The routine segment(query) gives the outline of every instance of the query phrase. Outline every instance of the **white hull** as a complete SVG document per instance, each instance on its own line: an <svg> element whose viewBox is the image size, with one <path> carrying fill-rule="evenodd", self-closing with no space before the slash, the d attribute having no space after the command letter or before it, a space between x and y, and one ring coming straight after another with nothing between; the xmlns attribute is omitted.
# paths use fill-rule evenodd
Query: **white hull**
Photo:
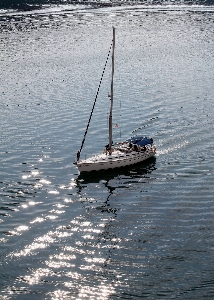
<svg viewBox="0 0 214 300"><path fill-rule="evenodd" d="M80 172L86 172L104 170L118 168L136 164L140 162L144 161L151 157L155 155L156 148L154 147L147 147L145 151L132 151L128 152L122 151L115 149L114 150L111 154L102 154L94 156L85 160L82 160L77 162L77 166Z"/></svg>

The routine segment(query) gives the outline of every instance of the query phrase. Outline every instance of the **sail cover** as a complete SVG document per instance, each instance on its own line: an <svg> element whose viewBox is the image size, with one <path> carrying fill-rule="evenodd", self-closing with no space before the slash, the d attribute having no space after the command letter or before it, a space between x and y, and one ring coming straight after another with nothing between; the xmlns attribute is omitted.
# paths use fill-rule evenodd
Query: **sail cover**
<svg viewBox="0 0 214 300"><path fill-rule="evenodd" d="M131 137L131 138L127 140L127 142L141 146L144 146L149 144L153 144L153 139L145 137L139 136L134 136L136 137Z"/></svg>

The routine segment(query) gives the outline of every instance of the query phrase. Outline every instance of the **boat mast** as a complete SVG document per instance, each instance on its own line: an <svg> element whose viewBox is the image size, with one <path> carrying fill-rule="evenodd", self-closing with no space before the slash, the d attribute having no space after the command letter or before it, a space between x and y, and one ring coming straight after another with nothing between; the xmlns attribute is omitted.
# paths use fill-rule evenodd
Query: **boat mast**
<svg viewBox="0 0 214 300"><path fill-rule="evenodd" d="M113 26L113 33L112 50L112 72L111 85L110 104L109 122L109 148L111 151L112 143L112 118L113 102L113 85L114 69L114 58L115 42L115 29Z"/></svg>

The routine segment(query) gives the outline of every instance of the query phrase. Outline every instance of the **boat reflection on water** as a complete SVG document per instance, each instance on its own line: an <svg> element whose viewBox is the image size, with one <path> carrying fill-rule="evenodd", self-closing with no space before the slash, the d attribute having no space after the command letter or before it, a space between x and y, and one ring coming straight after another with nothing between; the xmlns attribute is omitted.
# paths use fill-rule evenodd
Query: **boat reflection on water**
<svg viewBox="0 0 214 300"><path fill-rule="evenodd" d="M98 277L101 284L105 289L101 288L99 292L102 296L102 299L113 298L114 295L118 293L118 285L120 282L121 274L125 274L126 266L133 264L129 260L127 244L136 243L135 239L128 235L127 232L133 229L136 225L135 217L138 218L138 210L136 213L137 206L133 206L133 196L149 181L152 176L152 172L156 169L156 159L153 157L145 161L131 166L105 171L101 171L81 173L76 180L76 188L80 198L79 199L84 210L81 217L87 225L87 228L84 228L84 249L85 253L93 253L93 258L90 257L90 262L93 261L93 272L91 276L96 275L95 281ZM91 265L84 262L84 268L90 271ZM134 197L134 201L140 201L141 197L136 200ZM79 231L83 230L83 226L80 226ZM137 247L141 246L141 242L138 242ZM88 262L87 256L85 261Z"/></svg>

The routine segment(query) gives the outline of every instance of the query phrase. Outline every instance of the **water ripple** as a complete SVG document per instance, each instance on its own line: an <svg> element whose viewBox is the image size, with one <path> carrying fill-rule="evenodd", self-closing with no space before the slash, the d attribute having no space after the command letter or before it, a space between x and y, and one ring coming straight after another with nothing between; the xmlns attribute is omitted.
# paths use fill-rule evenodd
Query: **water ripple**
<svg viewBox="0 0 214 300"><path fill-rule="evenodd" d="M213 274L212 261L214 246L213 231L214 227L213 218L213 129L213 7L195 6L140 6L93 8L88 9L81 7L61 12L60 7L54 11L20 12L1 13L1 40L3 55L1 59L1 147L0 215L1 267L0 282L2 298L10 299L36 296L40 299L134 299L144 297L154 299L173 298L192 299L213 298ZM106 172L84 175L80 175L72 163L81 144L111 40L112 25L116 26L114 121L118 126L114 131L114 141L124 140L132 134L152 136L157 147L156 158L132 167ZM99 98L83 151L83 156L102 151L107 139L109 105L107 101L110 87L110 69L108 66L99 94Z"/></svg>

